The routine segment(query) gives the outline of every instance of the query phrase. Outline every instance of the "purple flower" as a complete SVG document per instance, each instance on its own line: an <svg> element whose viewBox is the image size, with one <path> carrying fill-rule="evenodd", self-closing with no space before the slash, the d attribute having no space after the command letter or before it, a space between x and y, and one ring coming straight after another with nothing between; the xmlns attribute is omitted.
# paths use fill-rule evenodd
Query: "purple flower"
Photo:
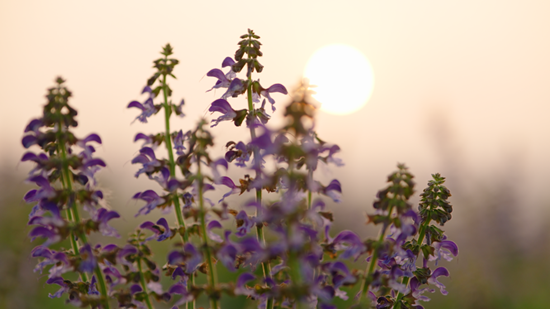
<svg viewBox="0 0 550 309"><path fill-rule="evenodd" d="M160 169L160 173L159 173L155 176L151 176L150 178L156 181L161 187L166 189L168 186L168 185L170 178L170 171L168 167L164 166Z"/></svg>
<svg viewBox="0 0 550 309"><path fill-rule="evenodd" d="M240 79L236 78L231 81L227 91L221 96L221 99L226 99L230 97L235 97L245 92L246 88L242 81Z"/></svg>
<svg viewBox="0 0 550 309"><path fill-rule="evenodd" d="M143 123L147 123L147 118L151 116L157 112L157 110L153 102L154 94L149 86L145 86L142 92L142 94L146 92L150 93L149 94L149 97L143 104L137 101L131 101L127 107L128 108L135 107L141 109L142 113L137 117L136 116L136 120L139 119L139 121Z"/></svg>
<svg viewBox="0 0 550 309"><path fill-rule="evenodd" d="M129 244L127 244L127 245L118 251L116 257L118 262L121 264L128 266L130 270L135 271L137 270L133 263L128 260L127 257L133 255L137 254L138 252L137 248Z"/></svg>
<svg viewBox="0 0 550 309"><path fill-rule="evenodd" d="M357 258L361 254L363 253L366 248L360 238L353 232L348 230L344 230L337 235L331 242L334 246L335 250L345 250L340 256L341 259L347 259L351 257Z"/></svg>
<svg viewBox="0 0 550 309"><path fill-rule="evenodd" d="M179 282L175 284L167 291L171 295L175 294L183 296L176 302L172 308L178 308L177 306L181 305L188 302L192 301L194 298L193 294L192 294L187 291L187 287L183 284Z"/></svg>
<svg viewBox="0 0 550 309"><path fill-rule="evenodd" d="M275 101L272 97L271 99L270 93L274 93L276 92L284 94L288 94L288 92L286 88L281 84L274 84L272 85L266 89L261 88L260 95L266 98L271 103L272 107L272 109L273 113L276 109L274 106Z"/></svg>
<svg viewBox="0 0 550 309"><path fill-rule="evenodd" d="M240 226L237 227L237 232L235 233L238 237L242 237L250 233L251 228L254 227L255 223L252 219L249 218L245 211L240 211L235 218L240 225Z"/></svg>
<svg viewBox="0 0 550 309"><path fill-rule="evenodd" d="M49 182L45 177L41 176L34 176L27 180L36 183L41 188L37 190L35 189L28 191L24 197L25 202L29 203L41 200L43 198L50 198L55 196L55 190L51 186Z"/></svg>
<svg viewBox="0 0 550 309"><path fill-rule="evenodd" d="M139 192L134 195L133 199L139 199L144 200L147 204L139 210L137 214L135 216L141 215L145 215L147 214L154 209L159 205L164 204L165 202L164 198L160 197L157 193L152 190L147 190L143 192Z"/></svg>
<svg viewBox="0 0 550 309"><path fill-rule="evenodd" d="M224 176L219 179L219 181L215 184L221 184L226 186L230 188L231 190L224 194L222 198L217 202L220 203L227 197L233 194L239 193L240 191L240 187L236 186L232 180L228 177Z"/></svg>
<svg viewBox="0 0 550 309"><path fill-rule="evenodd" d="M45 246L49 246L51 244L56 243L62 240L62 239L61 235L59 235L57 230L53 227L38 226L33 229L29 234L30 238L31 236L31 241L34 241L35 238L38 237L46 238L47 240L41 245Z"/></svg>
<svg viewBox="0 0 550 309"><path fill-rule="evenodd" d="M60 288L56 293L47 295L51 298L57 298L61 297L61 295L69 290L69 286L65 283L62 277L53 277L55 278L51 278L46 281L47 284L56 284L61 286L61 290Z"/></svg>
<svg viewBox="0 0 550 309"><path fill-rule="evenodd" d="M172 232L169 227L167 222L165 218L160 218L156 223L156 225L149 221L144 222L140 226L140 228L145 229L147 229L154 232L156 234L146 239L145 241L148 241L156 237L158 242L165 240L173 236Z"/></svg>
<svg viewBox="0 0 550 309"><path fill-rule="evenodd" d="M145 142L142 144L142 148L146 146L147 145L151 145L151 148L156 149L156 148L159 144L158 143L154 143L152 136L146 135L142 133L137 133L134 139L134 142L137 142L138 140L142 140Z"/></svg>
<svg viewBox="0 0 550 309"><path fill-rule="evenodd" d="M110 211L104 208L100 208L97 213L95 219L95 221L99 223L99 231L105 236L120 237L120 236L116 230L116 229L108 225L108 221L112 219L118 218L121 216L115 211Z"/></svg>
<svg viewBox="0 0 550 309"><path fill-rule="evenodd" d="M93 275L88 290L88 294L91 295L98 295L100 294L96 287L97 280L95 276L96 275Z"/></svg>
<svg viewBox="0 0 550 309"><path fill-rule="evenodd" d="M44 267L48 265L54 265L49 271L50 275L48 276L49 278L61 276L63 273L74 270L72 266L71 266L65 253L61 252L57 252L46 247L42 245L38 245L40 246L35 247L31 253L31 257L41 257L44 259L39 263L37 265L33 271L42 273Z"/></svg>
<svg viewBox="0 0 550 309"><path fill-rule="evenodd" d="M327 150L329 152L326 158L326 162L335 164L337 166L343 166L344 164L341 158L334 158L334 154L340 151L340 147L337 145L332 145L330 146L325 146L320 149L320 152L323 153Z"/></svg>
<svg viewBox="0 0 550 309"><path fill-rule="evenodd" d="M80 254L82 258L82 259L80 263L79 270L84 272L93 273L94 271L97 266L97 261L95 257L92 252L92 250L89 244L85 244L80 250Z"/></svg>
<svg viewBox="0 0 550 309"><path fill-rule="evenodd" d="M186 243L183 248L183 252L179 251L173 251L169 253L167 259L169 264L174 265L185 265L185 271L187 274L191 274L194 272L198 265L202 263L202 256L198 250L190 243Z"/></svg>
<svg viewBox="0 0 550 309"><path fill-rule="evenodd" d="M39 132L38 129L43 126L43 122L42 119L32 119L27 126L24 131L25 133L28 132L33 131L31 132L37 133Z"/></svg>
<svg viewBox="0 0 550 309"><path fill-rule="evenodd" d="M38 140L36 136L31 134L24 136L22 140L22 146L23 144L24 148L28 148L33 145L36 144L37 144Z"/></svg>
<svg viewBox="0 0 550 309"><path fill-rule="evenodd" d="M36 167L32 169L29 173L30 178L37 176L47 177L48 175L48 171L43 168L47 168L49 160L48 156L44 153L41 153L37 155L31 152L26 152L21 159L21 162L29 161L33 161L36 163Z"/></svg>
<svg viewBox="0 0 550 309"><path fill-rule="evenodd" d="M219 243L223 242L222 238L218 235L213 232L212 233L212 229L217 228L222 228L222 226L220 222L216 220L211 220L207 225L207 234L210 239L215 242Z"/></svg>
<svg viewBox="0 0 550 309"><path fill-rule="evenodd" d="M419 289L420 283L416 277L413 277L410 282L410 286L412 294L412 295L416 300L415 305L418 305L418 301L422 301L426 302L431 300L427 296L421 295L425 292L435 293L434 292L436 291L427 287L425 288Z"/></svg>
<svg viewBox="0 0 550 309"><path fill-rule="evenodd" d="M182 151L186 149L183 144L184 141L189 138L189 136L190 132L188 132L184 135L182 131L183 130L180 130L177 135L173 138L174 146L173 148L176 150L177 155L182 155L185 153Z"/></svg>
<svg viewBox="0 0 550 309"><path fill-rule="evenodd" d="M443 276L448 277L449 273L447 269L443 267L440 267L433 271L432 276L428 279L428 283L434 285L440 289L441 294L446 295L449 293L445 290L445 285L444 285L437 280L438 277Z"/></svg>
<svg viewBox="0 0 550 309"><path fill-rule="evenodd" d="M157 160L153 149L148 147L144 147L140 150L140 154L134 158L131 162L133 164L139 163L144 166L134 175L137 177L143 173L150 173L154 171L156 167L162 166L161 163Z"/></svg>
<svg viewBox="0 0 550 309"><path fill-rule="evenodd" d="M175 106L176 115L177 115L182 118L186 116L185 115L182 110L183 106L185 103L184 99L181 100L179 105Z"/></svg>
<svg viewBox="0 0 550 309"><path fill-rule="evenodd" d="M434 255L430 255L429 260L431 261L435 260L437 265L442 256L447 261L452 261L453 255L455 258L458 254L458 246L452 241L447 240L443 240L440 242L434 242L433 245L434 251Z"/></svg>
<svg viewBox="0 0 550 309"><path fill-rule="evenodd" d="M237 248L229 239L230 231L226 231L224 237L225 235L225 241L222 246L217 252L216 255L218 259L228 270L233 272L236 271L235 265L235 261L237 257L238 252Z"/></svg>
<svg viewBox="0 0 550 309"><path fill-rule="evenodd" d="M209 109L210 112L219 112L223 115L217 118L218 119L214 119L213 118L211 127L215 127L219 122L229 120L233 120L237 115L236 111L232 109L230 104L224 99L218 99L212 103L210 108Z"/></svg>
<svg viewBox="0 0 550 309"><path fill-rule="evenodd" d="M111 264L108 260L104 260L105 266L103 269L103 272L106 276L106 280L108 281L111 288L119 284L125 284L127 280L122 276L118 269ZM115 278L115 280L112 279Z"/></svg>
<svg viewBox="0 0 550 309"><path fill-rule="evenodd" d="M211 69L207 74L207 76L217 78L216 84L209 90L206 92L208 92L214 89L221 88L228 88L230 85L232 80L236 77L236 73L231 69L225 74L219 69ZM229 66L231 66L235 63L233 59L229 57L226 57L222 63L222 68Z"/></svg>
<svg viewBox="0 0 550 309"><path fill-rule="evenodd" d="M225 154L225 158L227 162L231 162L235 160L236 160L235 166L236 165L240 167L246 167L246 162L248 162L250 158L252 151L249 147L242 142L239 142L230 148L230 150Z"/></svg>
<svg viewBox="0 0 550 309"><path fill-rule="evenodd" d="M256 278L253 274L249 273L242 273L238 278L236 283L235 292L236 295L245 295L249 296L255 293L253 289L249 289L246 285L247 282L255 279Z"/></svg>
<svg viewBox="0 0 550 309"><path fill-rule="evenodd" d="M220 159L213 161L209 164L209 166L211 169L215 184L216 183L218 185L221 179L220 174L218 170L218 166L220 166L224 167L227 172L228 167L228 163L224 158L220 158Z"/></svg>
<svg viewBox="0 0 550 309"><path fill-rule="evenodd" d="M328 186L324 188L324 194L332 198L334 202L338 202L337 203L341 202L341 195L342 191L340 182L336 179L333 179Z"/></svg>

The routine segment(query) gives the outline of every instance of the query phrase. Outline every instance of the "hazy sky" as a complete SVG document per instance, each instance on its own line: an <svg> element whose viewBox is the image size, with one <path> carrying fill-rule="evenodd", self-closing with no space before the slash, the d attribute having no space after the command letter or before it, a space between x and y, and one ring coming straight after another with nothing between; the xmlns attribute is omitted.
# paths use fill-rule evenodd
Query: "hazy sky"
<svg viewBox="0 0 550 309"><path fill-rule="evenodd" d="M549 110L550 94L550 1L543 1L294 1L0 1L0 91L2 98L0 157L12 167L24 152L20 142L24 127L29 120L40 115L46 91L61 74L74 94L72 104L79 110L80 136L95 131L105 141L98 153L109 165L108 175L123 174L130 180L136 168L129 163L140 146L131 142L136 132L154 133L162 130L161 119L150 124L132 123L138 112L124 108L131 100L140 99L140 92L163 45L170 41L181 63L175 71L179 81L171 83L176 99L185 98L187 118L173 122L173 127L191 128L221 93L206 92L216 80L205 76L210 69L220 66L224 57L233 55L240 35L250 28L261 36L264 70L259 76L264 86L279 82L291 89L299 79L308 59L317 48L336 43L347 44L360 50L368 57L374 69L375 87L369 103L355 114L340 117L319 112L318 129L322 138L340 144L346 165L331 175L343 178L344 192L353 197L368 191L370 201L376 188L364 188L368 178L381 184L397 162L406 162L423 186L430 172L446 171L463 179L484 177L488 171L497 171L498 177L506 176L506 164L518 163L535 190L543 190L547 185L550 132ZM219 140L219 152L234 131L227 122L213 129ZM279 95L277 106L281 112L287 99ZM447 134L451 138L446 144L437 139ZM443 162L454 162L458 166L442 167ZM547 190L538 192L548 197Z"/></svg>

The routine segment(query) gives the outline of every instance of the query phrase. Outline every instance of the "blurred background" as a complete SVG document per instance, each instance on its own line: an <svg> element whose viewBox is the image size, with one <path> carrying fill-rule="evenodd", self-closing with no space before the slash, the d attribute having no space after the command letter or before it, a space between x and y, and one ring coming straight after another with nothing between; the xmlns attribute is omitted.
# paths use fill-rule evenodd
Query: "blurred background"
<svg viewBox="0 0 550 309"><path fill-rule="evenodd" d="M364 224L374 197L398 162L405 162L417 179L417 192L422 190L433 173L442 173L452 194L453 220L444 226L449 238L460 246L460 256L447 264L452 276L442 279L450 293L447 297L436 293L425 308L548 308L550 234L548 230L550 198L548 174L550 166L550 22L548 1L266 1L244 2L212 1L0 1L0 159L0 308L62 308L63 300L48 300L47 293L57 289L45 285L45 277L32 272L36 261L28 256L33 246L29 241L26 223L30 207L21 198L32 187L23 181L33 164L18 164L24 150L20 142L26 123L40 115L47 88L53 86L55 77L62 75L73 92L72 104L79 112L79 137L95 131L104 141L97 154L109 165L98 175L110 207L124 215L115 225L123 235L141 222L133 217L140 205L130 199L135 192L158 187L152 182L132 177L137 169L130 162L141 146L132 142L136 132L153 133L163 131L162 116L145 124L134 121L138 111L125 109L130 100L142 100L140 93L164 44L170 43L180 63L174 71L179 80L171 82L175 100L186 99L185 118L172 120L172 128L191 129L201 117L209 117L208 106L222 94L208 91L216 80L205 75L211 68L219 68L224 57L233 56L240 36L250 28L261 36L264 70L259 76L264 87L279 82L291 89L298 84L307 61L318 48L331 44L345 44L360 50L369 59L374 71L375 88L367 105L353 114L339 116L318 112L317 129L321 139L340 145L345 166L320 170L317 177L325 182L338 177L344 189L344 202L330 206L337 220L336 229L351 228L365 237L377 234ZM212 129L218 141L214 148L221 155L228 140L246 140L246 131L224 123ZM275 95L277 111L272 118L273 127L280 123L287 97Z"/></svg>

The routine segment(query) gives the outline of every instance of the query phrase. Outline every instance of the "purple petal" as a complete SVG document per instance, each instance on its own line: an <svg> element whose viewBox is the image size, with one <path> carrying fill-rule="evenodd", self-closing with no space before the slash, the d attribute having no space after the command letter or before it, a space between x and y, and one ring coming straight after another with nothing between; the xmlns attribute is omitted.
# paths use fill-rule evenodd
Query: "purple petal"
<svg viewBox="0 0 550 309"><path fill-rule="evenodd" d="M140 292L143 291L142 287L140 285L136 284L135 284L131 286L130 291L132 295Z"/></svg>
<svg viewBox="0 0 550 309"><path fill-rule="evenodd" d="M333 190L337 191L341 193L342 191L340 182L336 179L335 179L330 182L330 184L324 189L327 191Z"/></svg>
<svg viewBox="0 0 550 309"><path fill-rule="evenodd" d="M213 220L209 222L207 228L207 233L210 239L214 241L219 243L223 242L222 238L218 235L212 232L211 230L215 228L222 228L222 225L217 220Z"/></svg>
<svg viewBox="0 0 550 309"><path fill-rule="evenodd" d="M106 209L102 208L101 209L101 210L105 210L105 212L101 212L103 213L99 216L99 221L105 223L112 219L116 218L120 218L120 215L115 211L107 211Z"/></svg>
<svg viewBox="0 0 550 309"><path fill-rule="evenodd" d="M36 247L31 251L31 256L34 257L38 257L51 258L52 256L52 252L47 247L40 245Z"/></svg>
<svg viewBox="0 0 550 309"><path fill-rule="evenodd" d="M22 141L22 145L26 148L28 148L33 145L36 144L37 140L37 138L33 135L28 135L24 137L23 137Z"/></svg>
<svg viewBox="0 0 550 309"><path fill-rule="evenodd" d="M144 148L140 149L140 153L148 156L153 159L156 159L156 157L153 149L149 147L142 147Z"/></svg>
<svg viewBox="0 0 550 309"><path fill-rule="evenodd" d="M50 278L45 282L48 284L55 284L59 285L63 287L67 287L67 285L62 277L52 277L54 278Z"/></svg>
<svg viewBox="0 0 550 309"><path fill-rule="evenodd" d="M236 114L229 103L224 99L220 99L213 101L210 108L209 109L210 112L219 112L225 114L232 112Z"/></svg>
<svg viewBox="0 0 550 309"><path fill-rule="evenodd" d="M441 247L449 250L453 256L457 256L459 252L458 246L452 241L444 240L442 241L441 242Z"/></svg>
<svg viewBox="0 0 550 309"><path fill-rule="evenodd" d="M231 57L227 57L223 60L222 64L222 68L229 66L231 66L236 63L235 62Z"/></svg>
<svg viewBox="0 0 550 309"><path fill-rule="evenodd" d="M47 238L52 238L57 235L55 232L47 228L42 226L37 226L39 227L35 227L29 234L29 236L33 239L40 236L40 237Z"/></svg>
<svg viewBox="0 0 550 309"><path fill-rule="evenodd" d="M132 254L135 254L139 251L133 246L128 244L118 252L117 255L118 258L122 258Z"/></svg>
<svg viewBox="0 0 550 309"><path fill-rule="evenodd" d="M98 134L93 133L89 135L83 140L86 143L93 141L99 144L103 143L102 142L101 139Z"/></svg>
<svg viewBox="0 0 550 309"><path fill-rule="evenodd" d="M135 142L141 139L142 139L146 141L146 143L150 143L152 141L150 137L142 133L139 133L135 136L134 141Z"/></svg>
<svg viewBox="0 0 550 309"><path fill-rule="evenodd" d="M168 293L173 294L178 294L180 295L187 294L187 291L184 285L180 283L177 283L171 287L168 292Z"/></svg>
<svg viewBox="0 0 550 309"><path fill-rule="evenodd" d="M144 200L146 201L150 201L159 198L159 196L155 191L151 190L146 190L140 194L139 198Z"/></svg>
<svg viewBox="0 0 550 309"><path fill-rule="evenodd" d="M142 223L139 227L142 229L146 229L155 230L153 231L157 232L159 231L155 229L151 229L155 224L153 222L149 221L146 221Z"/></svg>
<svg viewBox="0 0 550 309"><path fill-rule="evenodd" d="M146 93L152 94L152 90L149 86L145 86L142 91L142 94L148 92Z"/></svg>
<svg viewBox="0 0 550 309"><path fill-rule="evenodd" d="M182 263L184 261L184 257L181 252L177 251L173 251L171 252L170 252L167 258L169 264L173 265L177 265Z"/></svg>
<svg viewBox="0 0 550 309"><path fill-rule="evenodd" d="M246 282L253 280L256 278L253 274L249 273L244 273L240 275L237 281L236 287L238 288L242 288L245 286Z"/></svg>
<svg viewBox="0 0 550 309"><path fill-rule="evenodd" d="M211 69L206 75L210 77L214 77L220 80L227 80L224 73L219 69Z"/></svg>
<svg viewBox="0 0 550 309"><path fill-rule="evenodd" d="M288 94L288 92L286 88L281 84L273 84L267 89L266 89L268 93L277 92L285 94Z"/></svg>
<svg viewBox="0 0 550 309"><path fill-rule="evenodd" d="M25 195L23 199L27 202L29 202L33 201L34 196L36 195L37 191L36 189L31 189L33 190L28 191Z"/></svg>
<svg viewBox="0 0 550 309"><path fill-rule="evenodd" d="M157 225L162 225L160 226L164 227L165 231L170 231L169 226L166 219L165 218L161 218L157 221Z"/></svg>
<svg viewBox="0 0 550 309"><path fill-rule="evenodd" d="M180 184L180 182L179 181L175 179L170 179L167 184L167 188L170 192L174 192L175 191L179 188Z"/></svg>
<svg viewBox="0 0 550 309"><path fill-rule="evenodd" d="M140 102L136 101L132 101L132 103L131 101L127 107L128 108L135 107L141 109L142 111L146 109L144 107Z"/></svg>
<svg viewBox="0 0 550 309"><path fill-rule="evenodd" d="M38 158L39 157L35 154L31 152L26 152L21 159L21 162L32 160L32 161L36 161Z"/></svg>
<svg viewBox="0 0 550 309"><path fill-rule="evenodd" d="M106 164L103 160L99 159L93 159L88 161L84 164L85 169L86 168L88 168L92 166L96 166L98 165L104 167L106 166Z"/></svg>
<svg viewBox="0 0 550 309"><path fill-rule="evenodd" d="M341 232L335 237L335 238L333 242L334 243L346 242L352 244L361 244L362 246L362 242L360 238L353 232L349 230L345 230Z"/></svg>
<svg viewBox="0 0 550 309"><path fill-rule="evenodd" d="M449 275L449 274L448 270L444 267L440 267L435 270L434 271L431 276L432 278L436 278L440 276L444 276L448 277Z"/></svg>
<svg viewBox="0 0 550 309"><path fill-rule="evenodd" d="M138 154L131 162L132 164L136 164L137 163L142 164L149 163L151 161L147 156L143 154Z"/></svg>
<svg viewBox="0 0 550 309"><path fill-rule="evenodd" d="M219 183L217 184L221 184L226 186L232 189L236 187L235 183L228 177L227 176L223 176L222 178L221 176Z"/></svg>
<svg viewBox="0 0 550 309"><path fill-rule="evenodd" d="M34 119L30 121L30 122L25 129L24 133L25 132L27 132L31 131L36 132L39 127L42 126L43 123L41 119Z"/></svg>

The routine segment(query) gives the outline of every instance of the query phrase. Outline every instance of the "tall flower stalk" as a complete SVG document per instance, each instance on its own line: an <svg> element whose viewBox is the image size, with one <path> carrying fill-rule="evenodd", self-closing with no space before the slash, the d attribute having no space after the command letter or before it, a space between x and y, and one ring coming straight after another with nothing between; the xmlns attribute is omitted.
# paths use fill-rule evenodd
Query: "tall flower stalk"
<svg viewBox="0 0 550 309"><path fill-rule="evenodd" d="M103 193L95 188L95 173L106 164L100 159L93 158L94 147L88 143L94 142L101 144L101 140L97 134L91 134L82 139L76 138L69 128L79 125L75 119L78 112L68 104L71 93L64 85L64 81L60 76L56 81L56 86L49 89L47 96L48 102L44 107L42 117L31 121L25 130L26 134L22 141L25 149L37 144L44 152L37 154L27 151L21 161L34 161L36 166L30 173L28 181L36 183L40 188L29 191L25 196L25 202L36 203L29 216L29 225L36 225L30 233L32 239L39 237L47 240L33 250L33 256L42 259L34 270L41 272L46 265L57 264L51 268L47 283L60 285L61 289L49 297L59 297L66 292L71 294L71 303L76 304L89 304L109 308L109 296L102 269L87 237L88 232L97 231L105 235L118 236L117 232L106 223L110 220L119 217L118 213L102 208L98 203L103 197ZM52 244L65 240L68 237L73 251L55 251L47 248ZM72 282L61 276L70 271L78 271L81 282ZM89 213L90 219L83 219L80 214L81 207ZM82 151L76 155L74 146L79 147ZM65 211L65 217L61 216L61 211ZM87 287L86 293L81 287ZM62 189L55 189L59 184ZM95 285L99 285L98 292Z"/></svg>

